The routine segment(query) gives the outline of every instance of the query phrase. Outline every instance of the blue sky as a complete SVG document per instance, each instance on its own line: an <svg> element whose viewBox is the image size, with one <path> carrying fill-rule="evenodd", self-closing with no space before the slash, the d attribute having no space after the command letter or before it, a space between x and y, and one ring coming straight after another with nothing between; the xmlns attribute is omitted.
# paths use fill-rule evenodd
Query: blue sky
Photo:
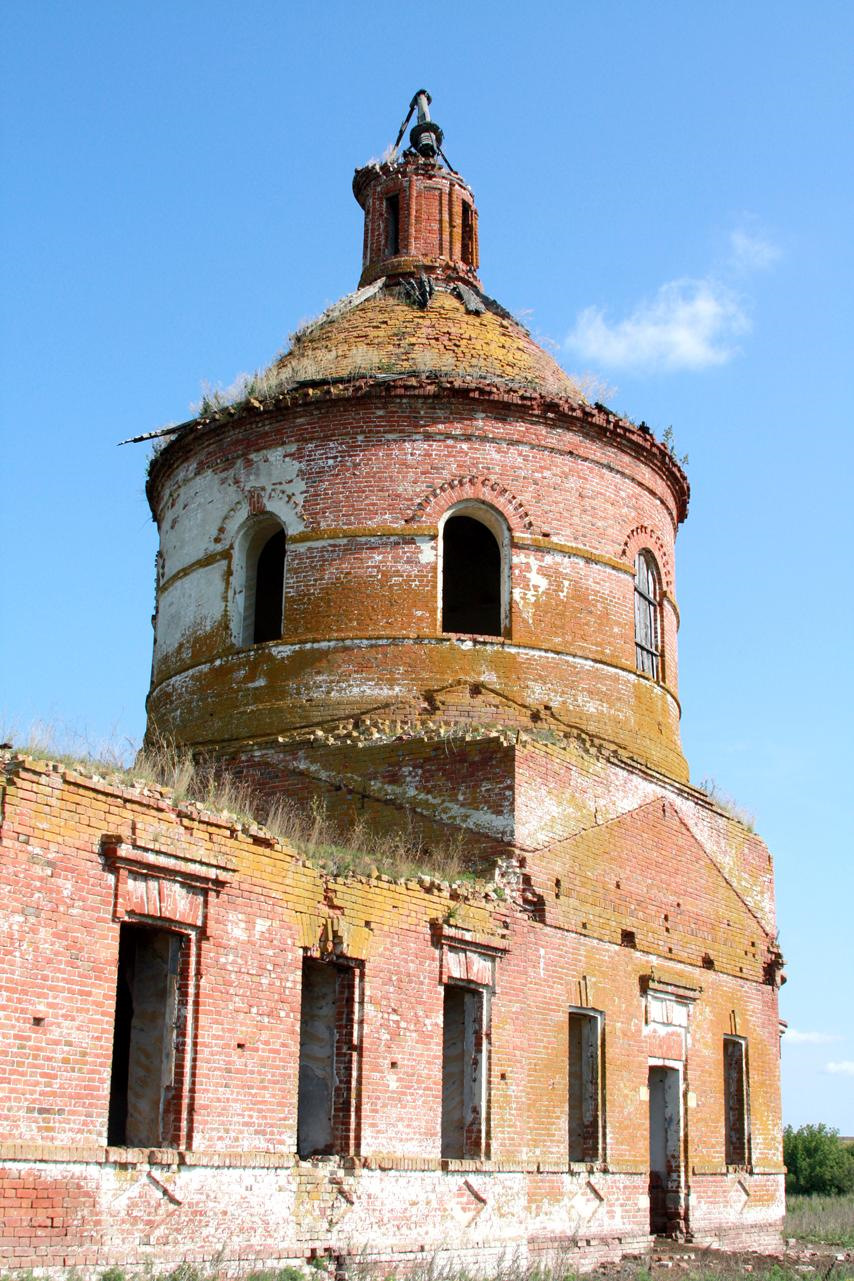
<svg viewBox="0 0 854 1281"><path fill-rule="evenodd" d="M144 496L145 446L116 448L117 440L187 417L205 382L224 385L270 360L301 321L356 286L361 216L349 188L353 170L392 142L414 89L429 87L451 162L471 182L479 205L483 282L576 372L595 374L608 386L605 402L661 432L672 425L678 454L689 454L692 507L677 546L683 739L695 780L709 779L751 813L775 856L780 927L791 979L783 991L785 1119L824 1121L854 1135L854 1009L851 928L854 887L851 816L852 610L848 575L854 310L854 168L851 151L854 9L850 3L555 3L311 4L5 0L2 31L4 300L2 306L3 552L2 698L6 730L25 736L34 721L50 722L65 740L139 740L149 673L155 537Z"/></svg>

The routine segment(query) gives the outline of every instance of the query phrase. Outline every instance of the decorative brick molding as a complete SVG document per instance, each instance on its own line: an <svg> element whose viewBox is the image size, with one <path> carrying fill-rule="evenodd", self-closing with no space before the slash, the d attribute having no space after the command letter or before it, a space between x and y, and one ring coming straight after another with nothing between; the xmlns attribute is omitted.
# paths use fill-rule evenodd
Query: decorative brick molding
<svg viewBox="0 0 854 1281"><path fill-rule="evenodd" d="M114 919L139 918L154 919L178 926L201 931L205 925L209 892L219 893L227 882L223 875L226 869L127 844L118 837L106 835L101 840L101 853L106 863L116 874Z"/></svg>
<svg viewBox="0 0 854 1281"><path fill-rule="evenodd" d="M497 509L504 515L512 532L526 531L530 533L534 527L532 519L522 501L504 485L489 477L471 475L451 478L431 491L420 501L407 519L407 523L430 523L435 525L446 509L463 500L482 502Z"/></svg>
<svg viewBox="0 0 854 1281"><path fill-rule="evenodd" d="M455 930L453 925L443 922L436 922L432 930L434 944L441 949L441 979L442 983L455 982L464 982L494 990L496 974L496 961L500 960L509 949L474 938L466 932Z"/></svg>
<svg viewBox="0 0 854 1281"><path fill-rule="evenodd" d="M631 530L624 541L620 554L621 558L632 563L640 550L648 548L653 552L660 571L663 586L667 592L673 592L673 573L670 555L660 535L653 529L645 525L640 525Z"/></svg>

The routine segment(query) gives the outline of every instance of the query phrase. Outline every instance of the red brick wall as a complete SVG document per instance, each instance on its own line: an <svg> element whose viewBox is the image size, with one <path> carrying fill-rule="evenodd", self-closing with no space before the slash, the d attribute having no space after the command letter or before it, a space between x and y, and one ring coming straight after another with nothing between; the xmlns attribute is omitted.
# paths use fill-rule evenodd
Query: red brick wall
<svg viewBox="0 0 854 1281"><path fill-rule="evenodd" d="M161 534L162 564L150 716L161 732L194 744L228 744L397 703L458 679L485 683L526 704L550 704L566 721L681 779L688 772L680 749L673 555L676 524L683 512L660 450L637 430L630 442L593 424L597 414L551 415L519 405L484 404L461 399L384 394L276 412L193 437L191 454L178 442L151 492ZM439 521L459 501L483 502L499 510L510 532L511 605L504 637L463 643L440 633ZM234 591L243 571L233 552L239 529L259 503L282 519L288 534L283 641L246 649L238 642ZM663 575L664 680L655 683L635 671L633 554L640 543L653 547Z"/></svg>
<svg viewBox="0 0 854 1281"><path fill-rule="evenodd" d="M363 268L360 284L364 285L381 276L427 268L450 272L477 283L478 250L477 245L477 215L471 191L459 175L418 157L411 156L400 162L364 167L354 178L354 192L365 213ZM386 199L397 196L399 212L399 253L392 258L387 253L386 222ZM463 203L471 210L473 226L473 244L467 251L463 244Z"/></svg>
<svg viewBox="0 0 854 1281"><path fill-rule="evenodd" d="M722 949L714 972L698 963L693 934L674 930L675 953L659 958L663 927L638 923L638 950L619 946L610 931L620 925L620 898L603 885L598 916L586 935L574 920L567 893L533 913L513 883L460 893L438 883L326 878L262 834L190 808L177 809L151 789L123 788L18 759L8 767L3 795L0 957L0 1169L5 1228L0 1254L3 1267L139 1265L222 1259L241 1268L304 1259L310 1251L344 1253L364 1247L378 1260L454 1251L458 1259L494 1257L502 1248L536 1252L566 1241L584 1263L642 1246L648 1236L646 1083L649 1060L660 1055L682 1063L685 1076L685 1184L688 1225L700 1239L759 1245L777 1240L782 1206L776 991L754 965L740 975L734 954ZM123 918L191 932L197 952L185 1142L174 1151L106 1148L106 1132L118 937ZM301 966L304 954L325 955L328 948L359 963L364 974L364 1000L355 1035L358 1083L354 1153L297 1162L295 1150ZM495 973L489 1053L489 1158L479 1162L439 1160L444 949L473 949ZM665 828L675 853L669 869L660 862L664 815L650 803L632 808L626 835L609 843L610 869L629 887L631 874L676 875L695 930L717 939L729 889L723 877L679 857L675 828ZM588 1168L567 1163L567 1017L575 1005L604 1012L605 1160ZM749 1043L753 1164L740 1171L724 1166L723 1037L735 1033ZM646 1024L644 984L652 977L691 993L690 1036ZM628 804L632 789L601 759L596 770ZM548 848L530 856L531 877L550 875ZM678 798L681 823L695 811L684 788Z"/></svg>

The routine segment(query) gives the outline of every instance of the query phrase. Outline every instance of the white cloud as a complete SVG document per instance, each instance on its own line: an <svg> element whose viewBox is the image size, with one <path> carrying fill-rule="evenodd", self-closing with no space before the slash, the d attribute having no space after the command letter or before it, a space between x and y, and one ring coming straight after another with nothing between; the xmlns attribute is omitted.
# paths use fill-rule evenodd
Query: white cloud
<svg viewBox="0 0 854 1281"><path fill-rule="evenodd" d="M830 1074L850 1076L854 1077L854 1060L844 1060L842 1061L836 1061L828 1062L825 1067L825 1071Z"/></svg>
<svg viewBox="0 0 854 1281"><path fill-rule="evenodd" d="M841 1039L838 1035L812 1031L803 1031L793 1028L788 1028L785 1033L782 1044L827 1044Z"/></svg>
<svg viewBox="0 0 854 1281"><path fill-rule="evenodd" d="M677 278L661 285L653 296L640 302L623 319L611 320L602 307L592 306L581 311L565 341L566 348L582 358L611 369L650 371L700 370L725 364L738 353L737 339L752 329L746 299L732 285L744 285L748 276L771 267L781 255L781 249L747 215L745 222L730 232L727 251L722 261L702 276Z"/></svg>
<svg viewBox="0 0 854 1281"><path fill-rule="evenodd" d="M584 359L612 368L676 371L701 369L725 363L736 353L735 339L750 330L750 322L737 295L720 281L709 277L700 279L679 279L663 284L652 299L643 301L623 320L611 323L600 308L590 307L581 312L567 339L567 346Z"/></svg>
<svg viewBox="0 0 854 1281"><path fill-rule="evenodd" d="M740 227L730 234L730 254L731 266L740 271L754 271L767 269L780 258L782 250L767 237L760 234L754 234Z"/></svg>

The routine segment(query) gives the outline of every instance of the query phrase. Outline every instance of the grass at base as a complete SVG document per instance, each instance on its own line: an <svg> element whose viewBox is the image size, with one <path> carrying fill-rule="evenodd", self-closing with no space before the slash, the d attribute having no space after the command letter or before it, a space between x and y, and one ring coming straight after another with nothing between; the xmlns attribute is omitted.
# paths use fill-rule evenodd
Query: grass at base
<svg viewBox="0 0 854 1281"><path fill-rule="evenodd" d="M854 1249L854 1193L843 1196L803 1195L790 1194L787 1198L787 1211L784 1230L785 1237Z"/></svg>

